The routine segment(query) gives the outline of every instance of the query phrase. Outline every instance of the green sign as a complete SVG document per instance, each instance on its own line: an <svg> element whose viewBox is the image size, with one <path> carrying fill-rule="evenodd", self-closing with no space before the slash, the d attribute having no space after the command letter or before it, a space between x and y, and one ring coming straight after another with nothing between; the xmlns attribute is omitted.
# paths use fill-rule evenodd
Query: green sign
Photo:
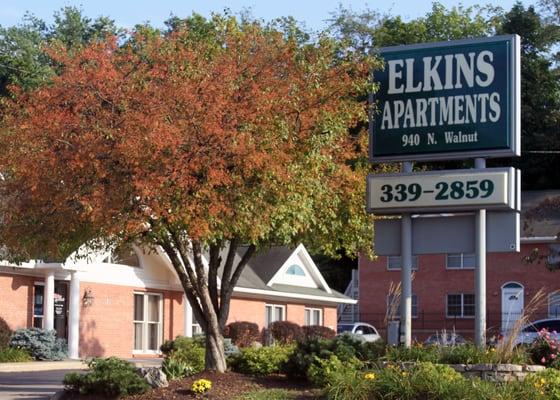
<svg viewBox="0 0 560 400"><path fill-rule="evenodd" d="M374 72L374 81L379 83L380 87L371 100L375 104L370 123L370 161L404 161L453 159L473 157L506 157L520 154L520 114L519 37L514 35L487 38L385 48L379 52L385 61L384 70Z"/></svg>

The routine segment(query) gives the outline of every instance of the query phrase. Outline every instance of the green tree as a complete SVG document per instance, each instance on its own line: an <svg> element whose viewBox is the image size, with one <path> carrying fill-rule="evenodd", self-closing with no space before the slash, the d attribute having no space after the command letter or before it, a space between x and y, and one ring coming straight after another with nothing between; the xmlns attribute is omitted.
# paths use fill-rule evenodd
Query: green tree
<svg viewBox="0 0 560 400"><path fill-rule="evenodd" d="M46 47L57 44L72 48L86 44L93 40L104 39L105 35L116 35L118 31L113 21L106 17L99 17L94 20L83 16L81 10L75 7L65 7L54 14L55 20L53 26L47 26L45 22L31 14L26 14L21 24L17 26L7 27L0 26L0 96L7 94L7 87L12 84L27 90L37 87L49 81L55 73L51 59L44 51Z"/></svg>
<svg viewBox="0 0 560 400"><path fill-rule="evenodd" d="M518 2L503 16L498 33L505 34L518 34L521 38L521 105L522 155L519 160L514 160L514 164L522 170L522 184L525 189L547 189L560 187L560 154L553 153L560 151L560 78L557 70L553 68L553 56L550 51L560 42L560 30L558 26L545 20L533 6L527 7Z"/></svg>

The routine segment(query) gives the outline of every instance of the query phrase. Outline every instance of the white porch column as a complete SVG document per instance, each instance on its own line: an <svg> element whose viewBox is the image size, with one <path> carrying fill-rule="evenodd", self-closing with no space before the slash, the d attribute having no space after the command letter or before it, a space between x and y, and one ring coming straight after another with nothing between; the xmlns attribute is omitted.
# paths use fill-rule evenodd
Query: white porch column
<svg viewBox="0 0 560 400"><path fill-rule="evenodd" d="M184 335L187 337L191 337L193 336L192 315L192 307L186 297L187 296L183 296L184 304Z"/></svg>
<svg viewBox="0 0 560 400"><path fill-rule="evenodd" d="M80 283L78 273L75 271L71 273L69 300L68 336L68 341L69 359L79 359L79 331L80 309Z"/></svg>
<svg viewBox="0 0 560 400"><path fill-rule="evenodd" d="M54 295L55 275L54 271L48 270L45 277L44 300L44 330L54 330Z"/></svg>

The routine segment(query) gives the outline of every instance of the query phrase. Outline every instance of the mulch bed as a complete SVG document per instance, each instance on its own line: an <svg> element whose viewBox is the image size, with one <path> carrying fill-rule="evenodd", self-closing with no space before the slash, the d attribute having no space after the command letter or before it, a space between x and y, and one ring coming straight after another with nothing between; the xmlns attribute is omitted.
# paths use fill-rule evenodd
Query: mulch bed
<svg viewBox="0 0 560 400"><path fill-rule="evenodd" d="M241 399L243 394L257 390L268 389L284 389L289 391L295 395L294 399L299 400L319 400L323 399L319 390L311 388L307 382L303 381L293 380L281 375L273 375L261 377L256 377L230 372L221 374L209 371L204 372L179 380L171 381L168 387L150 390L144 394L126 397L126 400L140 400L195 399L199 400L203 399L214 400L232 400L238 397ZM212 389L204 395L196 395L190 391L192 383L199 379L209 379L212 383ZM99 399L99 397L82 396L69 393L65 393L62 400L88 400Z"/></svg>

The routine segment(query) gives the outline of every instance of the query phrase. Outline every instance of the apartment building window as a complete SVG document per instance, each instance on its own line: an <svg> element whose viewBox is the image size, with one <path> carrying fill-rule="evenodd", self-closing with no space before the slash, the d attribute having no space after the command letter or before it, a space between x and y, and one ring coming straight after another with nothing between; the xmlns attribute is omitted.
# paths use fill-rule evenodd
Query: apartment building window
<svg viewBox="0 0 560 400"><path fill-rule="evenodd" d="M154 353L158 351L162 341L162 298L161 294L147 293L134 293L134 351L138 353Z"/></svg>
<svg viewBox="0 0 560 400"><path fill-rule="evenodd" d="M388 315L393 319L400 319L400 296L388 295L387 298L387 307ZM418 299L416 294L412 294L411 303L411 310L412 318L417 318L418 314Z"/></svg>
<svg viewBox="0 0 560 400"><path fill-rule="evenodd" d="M446 311L447 317L474 317L475 311L475 298L474 294L465 294L462 293L458 294L448 294L447 297Z"/></svg>
<svg viewBox="0 0 560 400"><path fill-rule="evenodd" d="M305 311L305 324L306 326L317 325L323 325L323 311L322 309L314 308L305 308L304 313Z"/></svg>
<svg viewBox="0 0 560 400"><path fill-rule="evenodd" d="M549 293L548 302L548 310L549 318L560 318L560 292L557 291L550 294Z"/></svg>
<svg viewBox="0 0 560 400"><path fill-rule="evenodd" d="M387 259L387 269L390 270L400 270L402 266L401 257L402 256L388 256ZM412 259L412 270L418 270L418 256L413 256Z"/></svg>
<svg viewBox="0 0 560 400"><path fill-rule="evenodd" d="M265 304L265 327L268 328L271 323L278 321L282 321L286 319L285 305Z"/></svg>
<svg viewBox="0 0 560 400"><path fill-rule="evenodd" d="M475 269L475 254L465 253L454 253L452 254L446 254L446 269Z"/></svg>

